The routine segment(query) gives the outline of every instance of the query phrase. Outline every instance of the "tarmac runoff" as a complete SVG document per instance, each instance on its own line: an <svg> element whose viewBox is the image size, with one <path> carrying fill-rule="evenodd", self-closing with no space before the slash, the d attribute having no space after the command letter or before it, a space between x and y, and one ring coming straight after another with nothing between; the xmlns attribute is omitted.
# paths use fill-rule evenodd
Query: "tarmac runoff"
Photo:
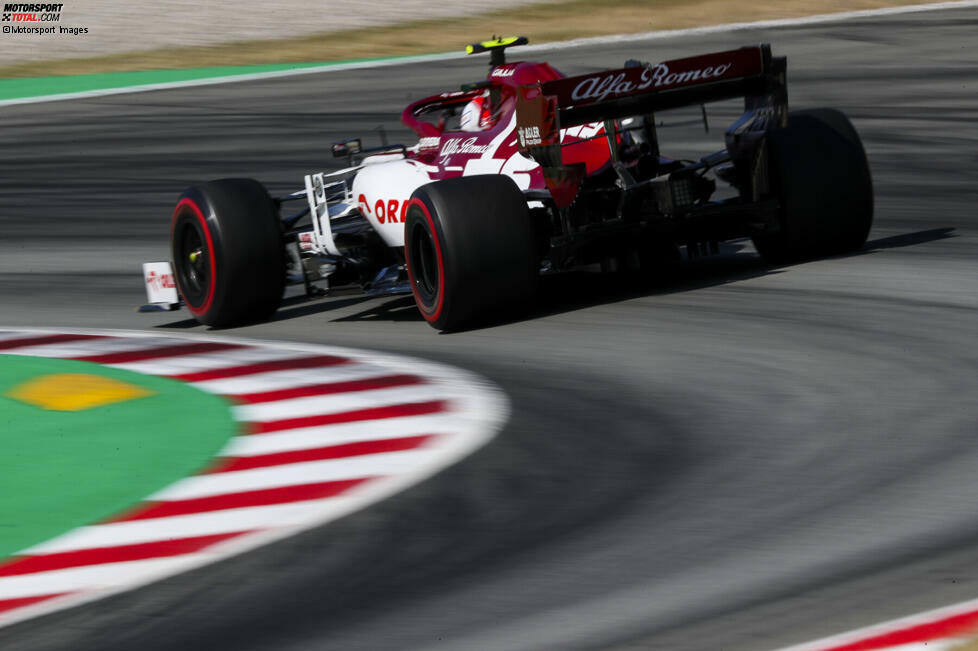
<svg viewBox="0 0 978 651"><path fill-rule="evenodd" d="M236 554L336 519L411 486L484 445L508 418L508 401L494 386L461 370L412 359L339 348L194 337L158 336L145 333L0 330L0 438L7 452L0 463L0 524L0 626L101 598Z"/></svg>

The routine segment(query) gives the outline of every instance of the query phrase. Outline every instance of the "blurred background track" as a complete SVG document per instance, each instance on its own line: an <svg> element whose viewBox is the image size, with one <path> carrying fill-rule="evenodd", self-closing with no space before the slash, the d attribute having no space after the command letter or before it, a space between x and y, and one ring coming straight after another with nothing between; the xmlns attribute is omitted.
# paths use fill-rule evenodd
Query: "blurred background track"
<svg viewBox="0 0 978 651"><path fill-rule="evenodd" d="M0 79L107 72L330 61L463 51L465 44L497 34L527 35L534 44L585 37L657 31L893 7L958 4L976 4L971 0L944 3L925 0L756 0L748 4L730 0L498 0L490 3L464 0L438 4L422 0L399 0L378 5L361 0L334 0L315 7L304 0L272 0L265 2L170 0L160 3L136 2L123 5L105 0L77 0L65 4L58 22L26 24L58 27L53 34L4 34L0 38ZM25 24L10 22L4 29ZM69 29L88 30L72 35Z"/></svg>
<svg viewBox="0 0 978 651"><path fill-rule="evenodd" d="M978 64L973 52L978 10L971 9L533 54L567 73L617 66L628 57L657 60L764 41L789 58L789 94L794 107L834 106L848 112L865 141L877 187L877 221L864 253L788 267L765 267L746 242L724 245L721 256L690 263L679 277L646 291L591 273L548 279L537 311L524 320L454 335L439 335L418 318L410 298L374 299L343 293L309 303L288 301L276 321L230 332L241 336L358 346L431 358L480 372L504 387L514 403L513 421L489 447L419 487L328 527L139 591L0 631L2 649L464 649L593 648L764 649L809 639L978 595L978 347L977 101ZM5 108L0 136L0 305L2 324L201 329L181 313L138 316L132 309L143 300L138 263L167 257L167 219L178 191L197 179L254 175L278 191L297 188L302 175L324 164L328 142L386 126L394 141L411 138L395 121L404 102L485 75L483 59L454 61ZM711 134L704 139L697 112L662 116L663 151L693 152L719 146L721 129L737 108L711 108Z"/></svg>

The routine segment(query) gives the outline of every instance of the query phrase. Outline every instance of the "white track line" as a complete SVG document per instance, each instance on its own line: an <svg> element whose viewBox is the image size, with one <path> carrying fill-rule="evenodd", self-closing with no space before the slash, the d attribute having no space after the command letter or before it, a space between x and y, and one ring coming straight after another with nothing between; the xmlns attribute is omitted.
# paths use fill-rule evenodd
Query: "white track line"
<svg viewBox="0 0 978 651"><path fill-rule="evenodd" d="M90 355L99 355L163 347L174 343L174 339L153 337L145 339L133 340L108 338L104 339L81 340L62 343L23 347L4 352L24 356L31 356L53 358L69 358Z"/></svg>
<svg viewBox="0 0 978 651"><path fill-rule="evenodd" d="M248 376L193 382L193 386L208 392L226 395L235 395L266 392L308 386L314 384L356 380L372 379L390 375L390 371L380 366L368 364L351 364L313 369L274 371Z"/></svg>
<svg viewBox="0 0 978 651"><path fill-rule="evenodd" d="M215 369L296 358L296 352L291 350L248 348L213 352L191 357L179 357L113 364L112 367L147 374L167 376L196 372L207 369Z"/></svg>
<svg viewBox="0 0 978 651"><path fill-rule="evenodd" d="M244 492L325 482L360 479L406 473L437 458L438 451L420 449L327 460L297 463L274 467L198 476L181 480L161 491L149 496L147 500L164 502L195 499Z"/></svg>
<svg viewBox="0 0 978 651"><path fill-rule="evenodd" d="M287 419L338 413L362 409L451 399L452 395L444 386L434 385L418 385L414 386L387 388L331 395L297 398L264 403L236 406L233 410L236 420L251 422L272 422Z"/></svg>
<svg viewBox="0 0 978 651"><path fill-rule="evenodd" d="M431 434L452 431L459 427L458 416L451 413L385 419L382 423L375 421L354 422L251 436L232 438L221 453L226 456L250 456L306 449L319 445L329 445Z"/></svg>
<svg viewBox="0 0 978 651"><path fill-rule="evenodd" d="M553 43L547 43L521 47L519 51L544 51L552 49L564 49L597 45L626 43L687 37L750 30L769 29L802 26L840 22L859 19L891 16L907 14L978 7L978 0L958 0L960 1L942 2L821 14L803 17L730 23L689 28L595 37L588 37Z"/></svg>
<svg viewBox="0 0 978 651"><path fill-rule="evenodd" d="M328 520L356 509L358 499L348 496L339 496L326 499L219 511L142 520L128 521L81 527L57 538L27 549L25 553L41 555L110 546L136 544L157 541L166 536L179 537L205 536L254 529L297 526L307 522L310 516Z"/></svg>
<svg viewBox="0 0 978 651"><path fill-rule="evenodd" d="M122 581L134 580L139 581L146 577L180 572L193 562L189 555L169 557L147 560L86 566L20 576L0 577L0 599L11 599L109 587Z"/></svg>
<svg viewBox="0 0 978 651"><path fill-rule="evenodd" d="M976 7L978 0L961 0L953 2L943 2L868 10L861 10L817 15L799 18L732 23L687 29L663 30L643 33L584 38L527 46L520 51L547 51L606 44L615 44L676 38L755 29L768 29L839 22L857 19ZM169 82L119 88L103 89L15 99L0 100L0 107L14 105L66 100L95 98L113 95L244 82L304 75L396 66L427 62L435 62L462 58L466 55L459 51L370 61L333 64L281 71L233 75L177 82Z"/></svg>

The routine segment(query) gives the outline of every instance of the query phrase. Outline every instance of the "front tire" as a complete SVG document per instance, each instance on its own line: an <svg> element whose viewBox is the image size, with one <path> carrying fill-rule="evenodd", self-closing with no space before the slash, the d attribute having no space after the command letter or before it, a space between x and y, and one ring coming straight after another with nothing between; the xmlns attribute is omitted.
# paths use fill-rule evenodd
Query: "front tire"
<svg viewBox="0 0 978 651"><path fill-rule="evenodd" d="M817 109L789 113L789 127L770 131L767 139L772 190L782 203L778 232L757 234L753 238L756 249L766 261L777 263L791 262L812 257L845 253L860 249L866 241L873 220L873 193L870 169L859 135L845 115L835 109Z"/></svg>
<svg viewBox="0 0 978 651"><path fill-rule="evenodd" d="M190 187L180 197L171 222L171 252L178 289L188 308L200 323L214 327L228 327L267 319L278 309L285 287L285 252L281 226L276 207L264 187L252 179L223 179Z"/></svg>
<svg viewBox="0 0 978 651"><path fill-rule="evenodd" d="M532 230L525 199L515 183L507 177L499 175L481 175L439 181L423 186L414 192L408 206L405 227L405 255L411 287L418 309L429 324L440 330L452 330L484 320L525 303L535 294L539 271Z"/></svg>

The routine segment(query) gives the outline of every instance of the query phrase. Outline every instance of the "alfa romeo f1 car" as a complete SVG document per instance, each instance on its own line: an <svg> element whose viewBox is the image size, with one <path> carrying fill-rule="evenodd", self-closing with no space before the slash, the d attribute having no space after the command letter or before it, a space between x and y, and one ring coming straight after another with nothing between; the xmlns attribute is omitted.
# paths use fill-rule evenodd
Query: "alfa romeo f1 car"
<svg viewBox="0 0 978 651"><path fill-rule="evenodd" d="M720 241L749 237L764 260L780 263L856 250L864 244L872 222L873 196L869 166L858 134L843 113L830 109L788 112L785 59L762 45L651 64L630 60L621 68L567 78L547 63L505 62L505 49L528 41L522 36L469 45L468 53L489 52L491 68L486 79L409 104L400 118L420 138L414 146L390 145L366 149L357 138L332 145L333 155L350 159L346 169L307 175L302 189L273 198L257 180L223 179L189 187L180 197L171 221L172 268L161 262L146 271L149 289L169 289L174 304L179 296L199 322L220 328L269 318L280 306L286 284L303 284L309 296L324 292L320 285L358 283L367 293L412 293L422 317L438 330L463 327L532 300L540 275L597 263L634 270L654 269L664 261L716 252ZM743 97L745 112L724 131L724 148L692 162L664 157L656 131L656 112ZM714 198L718 182L729 187L725 198ZM294 201L301 209L285 211Z"/></svg>

